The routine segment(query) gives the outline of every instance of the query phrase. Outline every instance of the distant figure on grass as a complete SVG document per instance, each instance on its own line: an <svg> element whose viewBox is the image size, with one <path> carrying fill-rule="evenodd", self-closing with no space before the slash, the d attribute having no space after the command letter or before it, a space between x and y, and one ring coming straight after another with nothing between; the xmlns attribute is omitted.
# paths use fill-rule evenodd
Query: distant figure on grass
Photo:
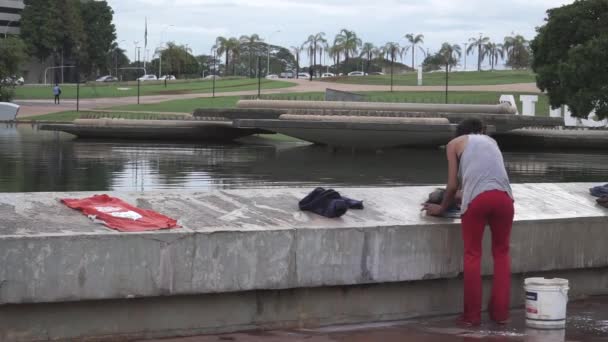
<svg viewBox="0 0 608 342"><path fill-rule="evenodd" d="M60 100L61 90L60 86L56 83L54 87L53 86L54 103L56 104L60 104Z"/></svg>
<svg viewBox="0 0 608 342"><path fill-rule="evenodd" d="M483 123L477 119L466 119L458 126L457 135L447 146L448 172L448 183L442 204L424 204L423 210L426 210L428 215L438 216L448 209L452 203L459 188L459 178L463 194L461 209L462 217L462 234L464 242L464 313L459 322L466 325L477 325L481 324L482 288L481 270L482 240L485 227L489 222L492 234L492 252L494 264L494 275L491 298L488 308L490 318L500 324L506 324L509 318L511 275L511 265L509 249L510 237L514 214L514 203L511 189L502 154L496 142L491 137L484 135Z"/></svg>

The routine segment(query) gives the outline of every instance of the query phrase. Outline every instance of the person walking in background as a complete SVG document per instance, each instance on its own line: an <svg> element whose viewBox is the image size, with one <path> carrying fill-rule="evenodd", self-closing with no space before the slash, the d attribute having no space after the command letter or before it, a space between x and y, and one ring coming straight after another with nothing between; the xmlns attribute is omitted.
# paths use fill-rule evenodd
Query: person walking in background
<svg viewBox="0 0 608 342"><path fill-rule="evenodd" d="M479 325L481 321L482 293L481 264L483 235L486 224L490 225L492 236L492 252L494 264L494 276L491 297L488 309L491 319L500 324L506 324L509 318L511 275L511 264L509 246L514 213L514 203L511 189L502 154L495 140L483 134L483 123L477 119L466 119L458 126L457 135L447 146L448 172L448 183L442 204L424 204L423 210L426 210L428 215L438 216L443 214L451 205L459 188L459 176L463 195L461 208L462 232L464 243L464 313L459 322L466 325Z"/></svg>
<svg viewBox="0 0 608 342"><path fill-rule="evenodd" d="M56 104L60 104L60 100L61 90L60 86L56 83L54 87L53 86L54 103Z"/></svg>

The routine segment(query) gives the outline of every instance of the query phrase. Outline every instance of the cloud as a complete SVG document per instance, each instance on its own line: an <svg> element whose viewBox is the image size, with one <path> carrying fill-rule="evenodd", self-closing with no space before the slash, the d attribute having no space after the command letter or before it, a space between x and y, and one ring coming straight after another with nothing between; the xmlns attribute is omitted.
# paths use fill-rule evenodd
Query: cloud
<svg viewBox="0 0 608 342"><path fill-rule="evenodd" d="M207 52L218 35L229 36L257 33L273 43L286 46L299 45L312 33L325 32L330 41L343 28L354 29L362 39L379 45L389 41L399 41L405 33L423 33L425 37L425 47L432 50L438 48L445 41L462 43L481 32L500 42L506 35L516 32L532 38L538 25L542 25L547 9L569 3L573 0L412 0L190 0L108 0L115 11L115 18L119 39L129 41L142 40L144 32L144 20L148 18L149 40L154 44L160 43L160 32L169 25L175 25L165 31L165 40L171 40L191 46L195 52ZM281 33L273 33L279 29Z"/></svg>

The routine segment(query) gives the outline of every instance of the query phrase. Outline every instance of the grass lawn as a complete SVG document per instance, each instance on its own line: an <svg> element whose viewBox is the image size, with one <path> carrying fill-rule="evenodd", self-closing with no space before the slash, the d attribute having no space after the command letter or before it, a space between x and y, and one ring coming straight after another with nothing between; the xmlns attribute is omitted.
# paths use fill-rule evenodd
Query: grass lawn
<svg viewBox="0 0 608 342"><path fill-rule="evenodd" d="M213 84L212 80L194 80L192 81L172 81L167 83L167 89L162 81L146 82L141 82L140 94L143 96L148 95L152 95L196 93L211 93ZM137 96L137 82L127 82L123 83L101 84L91 83L80 85L80 98L99 98L116 97ZM254 90L258 88L258 83L256 79L251 79L244 78L240 79L235 79L217 80L215 86L217 93ZM16 99L20 100L25 99L52 99L52 85L42 86L25 85L15 89ZM263 79L261 83L262 89L270 89L283 88L295 86L295 84L290 82L270 80ZM75 99L77 90L76 85L62 85L62 98L67 99Z"/></svg>
<svg viewBox="0 0 608 342"><path fill-rule="evenodd" d="M463 72L452 72L449 76L449 85L489 85L522 83L531 83L535 82L535 74L530 71L522 71L503 70L499 71ZM322 81L352 84L381 85L390 85L390 75L373 75L361 77L340 77L323 79ZM423 85L433 86L445 85L445 73L440 72L423 74ZM399 86L412 86L417 85L417 73L412 72L404 75L394 75L394 85Z"/></svg>
<svg viewBox="0 0 608 342"><path fill-rule="evenodd" d="M176 112L191 113L198 108L235 108L236 104L240 97L234 96L228 97L204 98L170 101L154 104L132 105L116 107L110 109L115 110L136 111L153 112ZM374 102L398 102L421 103L445 103L445 94L441 92L364 92L368 100ZM448 97L449 103L456 104L497 104L500 96L504 93L490 92L449 92ZM310 93L299 93L268 95L265 95L261 98L268 99L305 100L324 100L324 93L316 92ZM542 94L538 94L539 100L536 106L536 112L547 116L549 112L548 98ZM518 101L520 93L513 93L513 94ZM518 103L519 109L521 113L521 103Z"/></svg>
<svg viewBox="0 0 608 342"><path fill-rule="evenodd" d="M97 117L106 116L140 119L148 119L157 115L170 116L170 114L162 114L168 112L191 114L198 108L236 108L237 101L242 98L238 96L224 96L213 98L202 98L167 101L154 104L131 105L108 108L114 112L106 114L95 112L62 112L27 118L32 120L49 121L71 121L83 115ZM441 92L363 92L369 102L431 103L445 103L445 94ZM497 104L502 93L492 92L450 92L448 96L449 104ZM300 93L265 95L262 97L266 99L305 100L324 100L324 93L316 92ZM536 105L536 112L540 115L549 115L549 105L547 95L537 94L540 100ZM523 93L512 93L518 101L520 95L526 95ZM119 111L132 111L141 113L125 113ZM521 113L521 103L517 102Z"/></svg>

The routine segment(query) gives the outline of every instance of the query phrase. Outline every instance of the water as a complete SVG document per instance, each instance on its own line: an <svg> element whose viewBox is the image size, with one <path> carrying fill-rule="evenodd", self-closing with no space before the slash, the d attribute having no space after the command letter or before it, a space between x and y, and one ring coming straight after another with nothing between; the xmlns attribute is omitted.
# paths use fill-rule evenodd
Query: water
<svg viewBox="0 0 608 342"><path fill-rule="evenodd" d="M68 134L40 131L35 126L25 125L16 126L0 123L0 192L81 191L141 191L175 189L199 190L278 187L327 187L394 186L436 184L445 183L447 165L443 150L397 149L382 153L362 152L352 153L344 151L330 153L327 149L298 142L281 142L251 137L246 144L186 144L88 141L72 139ZM512 182L608 182L608 153L588 152L505 152L505 160Z"/></svg>

